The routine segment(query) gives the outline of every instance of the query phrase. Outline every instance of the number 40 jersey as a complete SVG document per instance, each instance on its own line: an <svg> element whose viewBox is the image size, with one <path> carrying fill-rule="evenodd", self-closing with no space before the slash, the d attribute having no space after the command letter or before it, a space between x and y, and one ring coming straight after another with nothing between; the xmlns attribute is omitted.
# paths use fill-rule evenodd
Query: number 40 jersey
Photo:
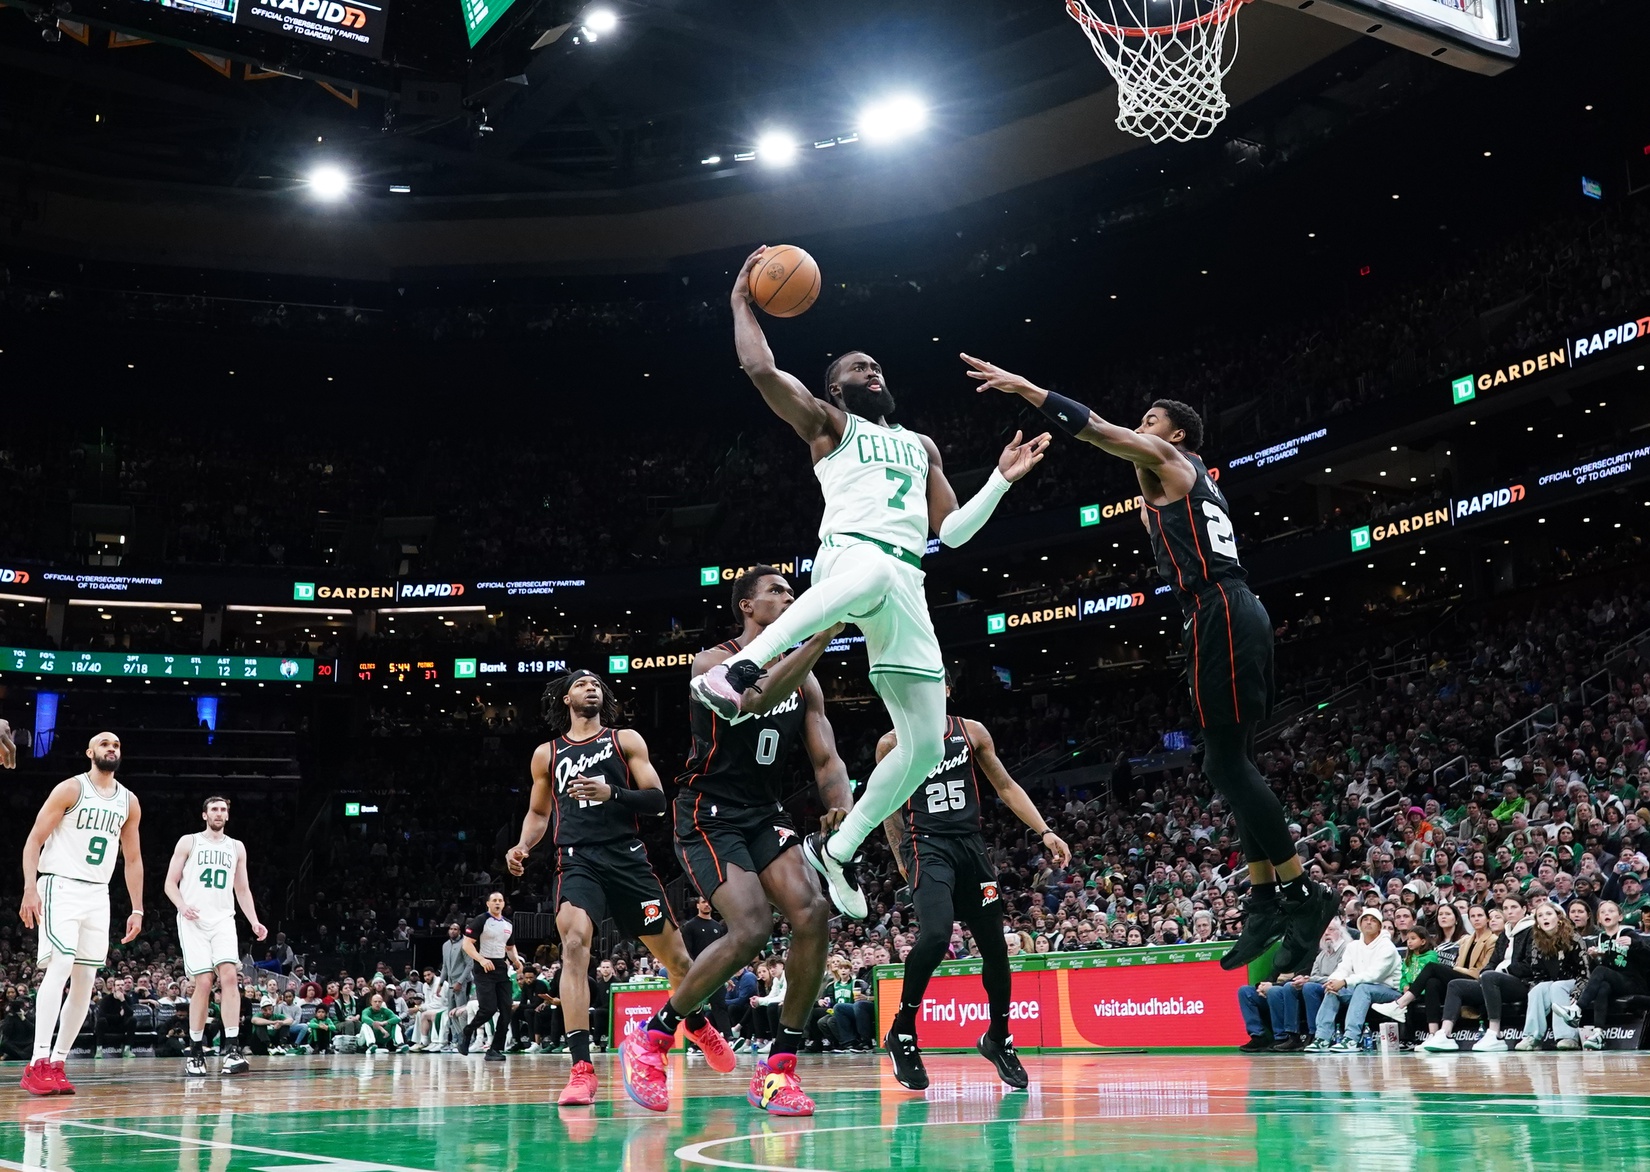
<svg viewBox="0 0 1650 1172"><path fill-rule="evenodd" d="M224 836L215 840L197 832L193 837L191 852L179 883L179 889L185 903L200 910L199 923L209 925L234 917L234 901L233 886L240 846L237 840Z"/></svg>
<svg viewBox="0 0 1650 1172"><path fill-rule="evenodd" d="M1198 456L1186 453L1197 475L1189 495L1160 508L1145 504L1150 538L1159 574L1172 587L1185 615L1195 610L1197 597L1221 582L1246 582L1247 573L1240 564L1228 504Z"/></svg>

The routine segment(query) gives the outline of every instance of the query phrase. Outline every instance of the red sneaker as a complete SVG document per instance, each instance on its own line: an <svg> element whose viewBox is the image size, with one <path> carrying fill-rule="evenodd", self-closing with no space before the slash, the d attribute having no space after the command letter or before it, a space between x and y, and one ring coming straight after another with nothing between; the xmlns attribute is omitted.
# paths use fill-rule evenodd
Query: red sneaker
<svg viewBox="0 0 1650 1172"><path fill-rule="evenodd" d="M686 1029L686 1036L698 1046L704 1054L711 1068L722 1073L732 1072L736 1067L736 1060L733 1051L725 1039L707 1018L702 1028L697 1031Z"/></svg>
<svg viewBox="0 0 1650 1172"><path fill-rule="evenodd" d="M619 1058L625 1090L632 1100L645 1108L660 1112L667 1110L669 1104L668 1083L663 1059L673 1040L672 1036L647 1029L644 1023L633 1023L627 1031L620 1047Z"/></svg>
<svg viewBox="0 0 1650 1172"><path fill-rule="evenodd" d="M69 1081L65 1069L65 1064L63 1060L57 1060L50 1063L51 1076L56 1085L58 1094L69 1095L76 1095L76 1089L73 1083Z"/></svg>
<svg viewBox="0 0 1650 1172"><path fill-rule="evenodd" d="M58 1085L52 1073L52 1067L49 1059L38 1059L30 1062L23 1072L20 1084L22 1089L35 1096L51 1096L59 1093Z"/></svg>
<svg viewBox="0 0 1650 1172"><path fill-rule="evenodd" d="M590 1062L576 1062L573 1066L568 1083L557 1100L559 1106L590 1106L594 1103L598 1088L597 1078L593 1066Z"/></svg>
<svg viewBox="0 0 1650 1172"><path fill-rule="evenodd" d="M816 1105L802 1090L795 1072L795 1055L780 1054L758 1063L747 1094L748 1101L754 1106L776 1115L787 1116L811 1116Z"/></svg>

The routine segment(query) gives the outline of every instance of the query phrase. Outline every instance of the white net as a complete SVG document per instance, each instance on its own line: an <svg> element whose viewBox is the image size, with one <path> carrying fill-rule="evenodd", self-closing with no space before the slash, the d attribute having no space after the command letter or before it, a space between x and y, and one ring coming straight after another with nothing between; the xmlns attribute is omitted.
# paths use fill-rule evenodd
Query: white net
<svg viewBox="0 0 1650 1172"><path fill-rule="evenodd" d="M1245 0L1092 0L1066 0L1067 11L1083 30L1117 84L1118 128L1156 143L1171 140L1185 142L1208 136L1226 115L1229 105L1222 83L1236 56L1239 38L1233 16ZM1232 33L1229 50L1226 36L1229 25Z"/></svg>

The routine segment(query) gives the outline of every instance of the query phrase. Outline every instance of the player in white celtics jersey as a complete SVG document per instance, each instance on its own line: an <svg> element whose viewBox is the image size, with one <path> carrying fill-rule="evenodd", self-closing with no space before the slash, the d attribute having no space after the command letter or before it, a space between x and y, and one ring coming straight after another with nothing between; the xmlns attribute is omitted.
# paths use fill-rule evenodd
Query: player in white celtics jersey
<svg viewBox="0 0 1650 1172"><path fill-rule="evenodd" d="M203 1047L214 973L218 976L225 1041L221 1075L244 1073L248 1068L239 1040L240 998L237 976L239 961L234 914L237 900L250 923L254 937L262 942L268 931L259 921L250 889L244 845L223 833L231 810L228 798L214 796L206 798L201 809L205 830L182 836L176 844L165 881L165 893L178 909L179 942L186 972L192 981L189 1016L190 1052L186 1062L185 1075L198 1077L206 1075Z"/></svg>
<svg viewBox="0 0 1650 1172"><path fill-rule="evenodd" d="M96 972L106 961L109 943L109 885L118 852L124 859L124 876L132 907L121 943L134 941L143 925L143 869L139 838L140 806L137 798L115 778L122 758L119 737L105 731L90 739L86 752L90 765L88 771L58 783L41 808L23 850L24 893L19 914L26 928L39 928L38 961L44 972L37 996L35 1044L31 1063L23 1074L22 1087L35 1095L75 1094L63 1068L87 1013Z"/></svg>
<svg viewBox="0 0 1650 1172"><path fill-rule="evenodd" d="M929 438L890 422L895 405L882 367L866 353L850 350L829 364L822 397L777 367L750 302L749 278L767 250L759 247L746 261L732 291L736 348L741 365L769 406L807 442L825 501L811 586L773 623L735 655L691 681L695 697L727 720L738 718L744 693L758 687L763 667L805 639L840 622L854 623L865 636L873 685L884 700L898 735L898 746L876 766L859 800L827 841L817 833L804 840L804 856L827 880L833 902L846 916L863 919L868 909L853 860L863 841L900 806L942 758L946 723L944 667L924 594L921 560L931 529L947 547L962 545L984 525L1005 492L1041 460L1051 437L1046 433L1024 442L1019 432L1002 452L996 469L974 498L960 505L945 476L939 451Z"/></svg>

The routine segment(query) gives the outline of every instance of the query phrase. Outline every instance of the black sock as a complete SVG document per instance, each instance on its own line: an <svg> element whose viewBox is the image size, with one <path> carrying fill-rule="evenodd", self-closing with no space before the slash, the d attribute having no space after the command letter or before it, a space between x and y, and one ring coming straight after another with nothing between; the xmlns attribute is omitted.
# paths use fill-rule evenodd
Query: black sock
<svg viewBox="0 0 1650 1172"><path fill-rule="evenodd" d="M914 1037L916 1033L916 1021L918 1006L902 1003L891 1024L891 1033L909 1035Z"/></svg>
<svg viewBox="0 0 1650 1172"><path fill-rule="evenodd" d="M566 1041L571 1053L572 1061L576 1063L590 1061L590 1033L588 1029L569 1031L566 1036Z"/></svg>
<svg viewBox="0 0 1650 1172"><path fill-rule="evenodd" d="M1270 882L1251 884L1251 898L1258 902L1265 902L1277 898L1278 892L1278 884L1274 881Z"/></svg>
<svg viewBox="0 0 1650 1172"><path fill-rule="evenodd" d="M706 1018L701 1008L686 1016L683 1020L687 1027L691 1031L697 1031L703 1029L706 1024Z"/></svg>
<svg viewBox="0 0 1650 1172"><path fill-rule="evenodd" d="M646 1028L674 1036L684 1016L674 1009L668 999L657 1013L649 1021Z"/></svg>
<svg viewBox="0 0 1650 1172"><path fill-rule="evenodd" d="M770 1060L776 1056L789 1054L794 1057L805 1041L804 1031L790 1028L780 1024L776 1032L776 1036L770 1046L768 1056Z"/></svg>
<svg viewBox="0 0 1650 1172"><path fill-rule="evenodd" d="M1280 881L1278 885L1278 892L1281 897L1290 901L1297 901L1305 898L1309 892L1308 882L1304 874L1291 880Z"/></svg>

